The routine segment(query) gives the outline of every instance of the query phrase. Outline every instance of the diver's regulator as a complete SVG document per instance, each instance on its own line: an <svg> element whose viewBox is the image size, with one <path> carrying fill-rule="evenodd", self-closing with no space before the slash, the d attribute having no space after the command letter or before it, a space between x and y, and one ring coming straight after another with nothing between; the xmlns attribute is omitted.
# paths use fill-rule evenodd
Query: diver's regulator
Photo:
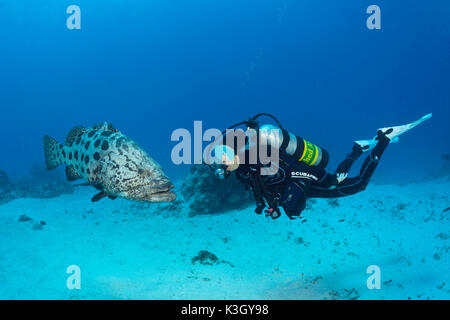
<svg viewBox="0 0 450 320"><path fill-rule="evenodd" d="M221 165L220 167L215 170L215 174L219 179L223 179L228 176L229 176L229 174L227 170L226 171L226 167L225 165Z"/></svg>

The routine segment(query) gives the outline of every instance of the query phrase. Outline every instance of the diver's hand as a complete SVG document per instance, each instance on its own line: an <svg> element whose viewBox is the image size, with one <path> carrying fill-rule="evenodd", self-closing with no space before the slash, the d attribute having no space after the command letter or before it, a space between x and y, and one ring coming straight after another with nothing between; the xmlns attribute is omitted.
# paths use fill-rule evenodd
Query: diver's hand
<svg viewBox="0 0 450 320"><path fill-rule="evenodd" d="M338 184L339 184L347 178L348 174L349 173L338 173L336 176L336 177Z"/></svg>
<svg viewBox="0 0 450 320"><path fill-rule="evenodd" d="M281 215L281 213L278 207L274 207L276 208L270 208L266 210L265 209L266 217L270 217L269 216L273 219L278 219Z"/></svg>

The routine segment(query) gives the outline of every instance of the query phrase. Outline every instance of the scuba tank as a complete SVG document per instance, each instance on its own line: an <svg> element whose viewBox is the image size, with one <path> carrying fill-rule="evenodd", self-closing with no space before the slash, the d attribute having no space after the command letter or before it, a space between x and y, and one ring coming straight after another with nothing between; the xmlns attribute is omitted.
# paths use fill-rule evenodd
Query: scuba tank
<svg viewBox="0 0 450 320"><path fill-rule="evenodd" d="M266 145L283 150L298 161L307 164L307 165L316 167L319 169L324 169L328 165L329 155L326 150L318 146L283 129L272 125L269 124L259 127L259 144Z"/></svg>

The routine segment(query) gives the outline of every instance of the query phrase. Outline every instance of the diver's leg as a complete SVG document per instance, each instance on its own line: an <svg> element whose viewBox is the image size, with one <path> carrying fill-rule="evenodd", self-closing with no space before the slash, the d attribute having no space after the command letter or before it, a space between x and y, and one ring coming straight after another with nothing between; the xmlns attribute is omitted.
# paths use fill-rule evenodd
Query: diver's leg
<svg viewBox="0 0 450 320"><path fill-rule="evenodd" d="M390 139L380 130L377 137L378 141L377 145L375 147L371 152L364 162L360 170L360 176L364 183L364 188L366 187L370 180L375 170L378 165L380 159L386 148L390 144Z"/></svg>
<svg viewBox="0 0 450 320"><path fill-rule="evenodd" d="M352 152L349 154L347 156L338 166L335 173L337 174L348 173L350 170L355 161L363 154L363 150L361 146L359 144L355 143L352 149Z"/></svg>
<svg viewBox="0 0 450 320"><path fill-rule="evenodd" d="M376 137L371 140L362 140L356 141L356 144L360 146L363 152L367 152L371 151L361 168L358 176L344 180L338 184L336 188L328 188L318 185L312 185L308 192L307 197L310 198L316 197L321 198L332 198L345 196L354 194L364 190L367 186L375 170L384 151L389 143L396 142L398 141L398 137L432 117L431 112L416 121L405 125L388 127L379 129ZM342 165L343 170L353 163L350 159L346 159ZM338 171L342 168L338 167Z"/></svg>
<svg viewBox="0 0 450 320"><path fill-rule="evenodd" d="M376 145L365 160L361 168L358 176L346 179L333 189L329 189L313 186L311 188L308 192L308 198L334 198L352 195L365 190L375 170L384 151L390 142L390 141L382 131L379 131L377 137L378 141Z"/></svg>
<svg viewBox="0 0 450 320"><path fill-rule="evenodd" d="M381 157L384 152L390 141L382 131L380 130L377 137L378 141L376 145L365 160L361 168L358 176L350 179L344 180L336 189L343 195L349 195L357 193L364 190L367 186L374 172L377 167Z"/></svg>

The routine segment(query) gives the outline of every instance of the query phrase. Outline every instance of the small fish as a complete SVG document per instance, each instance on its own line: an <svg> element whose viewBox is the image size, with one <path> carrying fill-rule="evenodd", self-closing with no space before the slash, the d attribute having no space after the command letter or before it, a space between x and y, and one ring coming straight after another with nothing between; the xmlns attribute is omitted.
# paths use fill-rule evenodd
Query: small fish
<svg viewBox="0 0 450 320"><path fill-rule="evenodd" d="M64 145L59 143L54 139L46 135L44 137L44 151L47 170L51 170L62 164L66 164L66 175L68 180L72 181L83 178L100 191L91 201L97 201L105 197L113 199L120 197L131 200L146 202L170 202L176 200L176 195L171 191L173 184L165 175L160 165L154 160L133 141L110 124L105 123L89 128L79 126L75 127L69 132Z"/></svg>

